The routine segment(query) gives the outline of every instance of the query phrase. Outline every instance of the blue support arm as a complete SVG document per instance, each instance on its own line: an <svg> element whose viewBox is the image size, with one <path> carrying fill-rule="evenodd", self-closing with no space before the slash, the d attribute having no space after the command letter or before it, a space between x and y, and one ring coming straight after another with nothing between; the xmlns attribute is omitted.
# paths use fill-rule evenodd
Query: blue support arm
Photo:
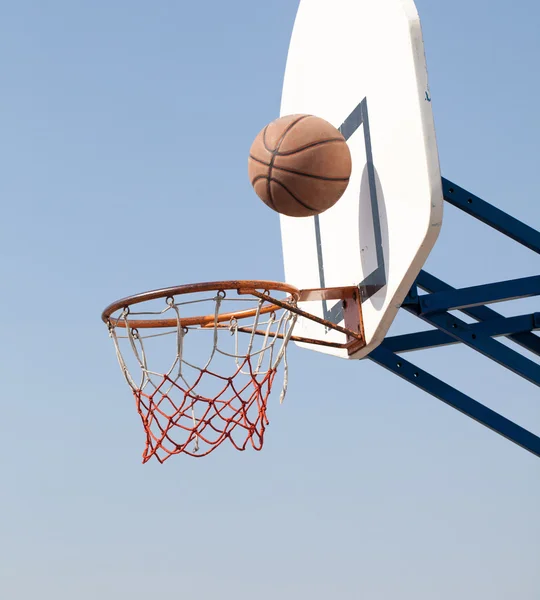
<svg viewBox="0 0 540 600"><path fill-rule="evenodd" d="M513 317L502 317L469 325L471 333L482 334L492 337L513 335L518 333L529 332L535 330L540 330L540 312ZM421 332L387 337L381 345L394 352L399 353L460 343L461 341L439 330Z"/></svg>
<svg viewBox="0 0 540 600"><path fill-rule="evenodd" d="M529 277L506 281L426 294L420 297L420 309L423 314L429 313L463 309L492 303L536 296L540 294L540 276Z"/></svg>
<svg viewBox="0 0 540 600"><path fill-rule="evenodd" d="M429 292L449 291L456 289L430 274L425 271L421 271L416 282L419 287ZM528 332L511 334L508 338L528 351L540 356L540 337ZM487 321L503 317L501 314L490 308L485 306L478 306L469 308L462 309L463 313L479 321ZM414 290L417 290L415 285Z"/></svg>
<svg viewBox="0 0 540 600"><path fill-rule="evenodd" d="M443 191L444 200L507 236L537 253L540 253L540 233L536 230L497 208L457 185L442 177Z"/></svg>
<svg viewBox="0 0 540 600"><path fill-rule="evenodd" d="M540 438L532 433L466 395L383 347L381 345L369 354L369 359L411 383L495 432L540 458Z"/></svg>
<svg viewBox="0 0 540 600"><path fill-rule="evenodd" d="M422 314L419 301L416 306L410 303L403 308L457 340L524 378L535 385L540 386L540 365L498 341L486 335L475 333L469 324L448 313L436 313Z"/></svg>

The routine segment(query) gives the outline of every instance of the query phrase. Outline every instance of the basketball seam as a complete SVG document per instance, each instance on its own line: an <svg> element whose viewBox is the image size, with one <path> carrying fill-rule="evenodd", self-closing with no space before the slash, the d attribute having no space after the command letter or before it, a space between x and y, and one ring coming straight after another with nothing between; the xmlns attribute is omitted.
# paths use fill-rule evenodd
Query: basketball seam
<svg viewBox="0 0 540 600"><path fill-rule="evenodd" d="M329 143L344 142L344 138L329 138L321 141L311 143L293 150L281 152L268 150L265 145L265 149L271 154L274 154L279 157L286 156L290 156L318 146L327 144ZM269 164L251 154L250 153L249 157L263 164L267 165Z"/></svg>
<svg viewBox="0 0 540 600"><path fill-rule="evenodd" d="M301 121L309 117L311 115L301 115L298 119L289 124L282 134L278 141L274 150L269 148L266 142L266 135L269 125L266 126L263 132L263 145L267 152L273 154L278 151L285 137L291 130L295 126Z"/></svg>
<svg viewBox="0 0 540 600"><path fill-rule="evenodd" d="M268 124L265 128L263 134L263 144L266 150L272 154L272 157L269 165L268 174L268 178L267 191L271 205L275 210L275 205L272 193L271 186L271 178L273 167L274 162L279 149L285 138L285 137L296 124L306 118L307 118L307 115L301 115L297 120L292 123L286 128L278 142L274 151L269 149L266 143L266 133L268 128Z"/></svg>
<svg viewBox="0 0 540 600"><path fill-rule="evenodd" d="M257 175L252 181L251 183L254 184L260 180L263 179L267 179L269 178L265 175Z"/></svg>
<svg viewBox="0 0 540 600"><path fill-rule="evenodd" d="M305 145L298 148L294 150L280 152L276 152L276 156L288 156L303 152L304 151L320 145L324 145L329 143L344 142L344 138L327 138L329 139L322 140Z"/></svg>
<svg viewBox="0 0 540 600"><path fill-rule="evenodd" d="M270 204L272 208L278 212L275 205L271 191L271 187L269 178L265 175L258 175L252 179L251 183L253 187L258 181L266 179L267 183L267 192L269 204Z"/></svg>
<svg viewBox="0 0 540 600"><path fill-rule="evenodd" d="M268 172L267 185L266 183L268 201L273 209L276 210L275 204L274 204L269 176L271 172L271 162L267 166L269 167ZM266 150L270 152L266 145L266 135L269 124L264 128L263 135L263 145Z"/></svg>
<svg viewBox="0 0 540 600"><path fill-rule="evenodd" d="M309 210L314 212L316 215L319 211L318 210L310 206L295 196L295 194L290 191L287 187L287 186L277 179L273 178L269 178L269 183L274 182L281 186L293 199L305 208Z"/></svg>
<svg viewBox="0 0 540 600"><path fill-rule="evenodd" d="M270 163L268 163L250 154L249 157L249 158L258 163L265 166L270 166Z"/></svg>
<svg viewBox="0 0 540 600"><path fill-rule="evenodd" d="M334 178L321 176L307 173L284 167L277 166L273 165L273 169L282 171L303 176L317 179L325 181L336 182L342 182L349 181L350 177L342 178ZM249 158L258 163L265 166L270 166L270 164L263 161L251 155Z"/></svg>

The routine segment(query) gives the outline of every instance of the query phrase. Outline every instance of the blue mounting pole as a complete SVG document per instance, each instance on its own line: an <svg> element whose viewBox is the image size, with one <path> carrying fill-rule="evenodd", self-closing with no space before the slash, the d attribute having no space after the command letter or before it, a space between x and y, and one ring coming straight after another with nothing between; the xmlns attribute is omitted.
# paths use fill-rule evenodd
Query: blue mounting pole
<svg viewBox="0 0 540 600"><path fill-rule="evenodd" d="M498 341L495 337L506 337L533 354L540 356L540 337L532 332L540 329L540 312L513 317L505 317L488 306L493 303L527 297L540 296L540 276L536 276L457 289L422 270L401 307L435 328L434 330L389 337L366 357L540 458L540 437L525 429L402 358L400 353L461 343L489 358L535 385L540 386L540 365ZM540 233L443 177L443 194L446 201L535 252L540 253ZM475 319L477 323L469 324L449 312L459 311ZM418 288L426 292L419 296Z"/></svg>

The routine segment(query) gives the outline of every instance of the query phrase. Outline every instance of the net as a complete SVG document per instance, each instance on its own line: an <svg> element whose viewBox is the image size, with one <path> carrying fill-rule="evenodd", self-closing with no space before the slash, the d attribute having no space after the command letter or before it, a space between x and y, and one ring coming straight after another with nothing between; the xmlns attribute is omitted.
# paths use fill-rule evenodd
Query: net
<svg viewBox="0 0 540 600"><path fill-rule="evenodd" d="M276 379L280 376L279 394L281 403L286 395L288 372L286 349L297 318L296 314L263 298L232 290L220 290L212 292L152 298L136 304L137 312L131 312L134 307L124 306L118 310L116 316L107 318L109 330L123 374L132 391L146 435L143 463L154 457L162 463L171 456L182 453L197 457L206 456L227 440L240 452L249 447L261 451L268 422L267 406ZM193 317L193 311L207 315L203 317Z"/></svg>

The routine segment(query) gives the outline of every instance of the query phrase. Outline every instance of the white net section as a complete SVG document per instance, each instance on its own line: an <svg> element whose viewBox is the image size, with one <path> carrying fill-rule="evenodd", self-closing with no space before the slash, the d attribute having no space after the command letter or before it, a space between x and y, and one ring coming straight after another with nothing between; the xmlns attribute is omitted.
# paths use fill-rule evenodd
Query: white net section
<svg viewBox="0 0 540 600"><path fill-rule="evenodd" d="M201 297L201 293L154 300L121 310L110 318L109 330L123 374L133 393L146 434L143 463L155 456L161 463L172 455L182 453L194 456L206 456L227 439L238 451L250 446L259 451L262 447L267 420L267 403L279 368L281 373L280 402L286 394L288 370L286 351L297 317L295 313L280 308L254 296L241 297L234 291L218 291ZM208 315L202 324L194 324L195 315Z"/></svg>

